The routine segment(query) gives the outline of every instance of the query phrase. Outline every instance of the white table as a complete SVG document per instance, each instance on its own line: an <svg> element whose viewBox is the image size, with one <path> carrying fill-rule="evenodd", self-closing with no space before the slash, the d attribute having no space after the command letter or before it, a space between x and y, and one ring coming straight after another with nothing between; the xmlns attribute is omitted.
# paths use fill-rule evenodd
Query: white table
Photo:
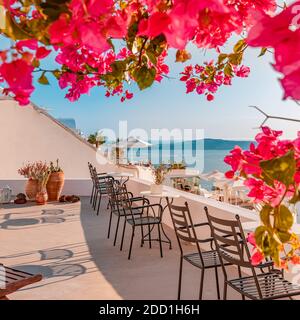
<svg viewBox="0 0 300 320"><path fill-rule="evenodd" d="M103 174L97 176L99 177L104 177L108 176L112 177L116 179L119 179L120 183L121 184L125 184L131 177L135 177L134 176L132 173L120 172L110 172Z"/></svg>
<svg viewBox="0 0 300 320"><path fill-rule="evenodd" d="M164 206L162 206L162 203L163 199L167 199L165 200L168 201L172 204L174 200L174 198L178 198L181 196L175 192L168 191L164 191L161 193L152 193L151 191L147 190L148 191L144 191L140 192L141 195L145 197L148 197L155 198L159 199L159 203L162 207L161 218L162 219L164 211L168 207L168 203ZM169 248L172 249L172 246L171 241L164 231L163 224L161 224L162 231L164 235L167 240L162 240L162 242L165 242L169 244ZM152 227L152 229L145 237L150 234L153 229Z"/></svg>

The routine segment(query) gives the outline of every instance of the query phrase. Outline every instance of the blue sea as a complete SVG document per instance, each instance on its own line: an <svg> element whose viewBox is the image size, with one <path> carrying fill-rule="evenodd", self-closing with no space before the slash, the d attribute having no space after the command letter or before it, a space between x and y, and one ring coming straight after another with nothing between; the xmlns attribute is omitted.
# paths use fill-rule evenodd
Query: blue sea
<svg viewBox="0 0 300 320"><path fill-rule="evenodd" d="M203 148L196 149L192 148L185 148L183 152L181 147L175 147L172 152L170 149L170 147L164 146L160 148L158 146L154 146L154 147L142 149L132 150L128 151L127 158L129 162L141 162L146 163L150 161L155 165L162 163L168 164L169 163L185 163L188 168L192 168L198 170L200 174L203 173L207 173L216 170L223 172L229 171L229 167L224 161L224 157L229 154L229 150L203 150ZM201 181L201 186L210 189L212 186L212 184L205 181Z"/></svg>
<svg viewBox="0 0 300 320"><path fill-rule="evenodd" d="M203 140L177 141L173 141L150 142L151 146L143 148L123 149L124 154L120 156L123 159L124 163L150 163L153 165L158 165L162 163L168 164L173 163L183 163L188 167L199 171L200 174L210 172L214 170L217 170L224 173L230 169L228 165L224 163L224 158L237 144L243 149L248 149L249 145L252 141L234 140L210 139L201 139Z"/></svg>

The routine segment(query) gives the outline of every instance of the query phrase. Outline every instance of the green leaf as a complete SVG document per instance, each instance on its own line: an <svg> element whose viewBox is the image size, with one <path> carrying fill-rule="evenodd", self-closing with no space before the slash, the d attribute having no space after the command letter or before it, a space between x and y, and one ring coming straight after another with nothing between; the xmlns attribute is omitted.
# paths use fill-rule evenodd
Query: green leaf
<svg viewBox="0 0 300 320"><path fill-rule="evenodd" d="M60 72L57 68L56 70L52 71L52 73L57 80L59 80L61 75L61 70Z"/></svg>
<svg viewBox="0 0 300 320"><path fill-rule="evenodd" d="M151 51L150 50L146 50L146 52L147 56L152 64L155 65L157 64L157 58L155 54Z"/></svg>
<svg viewBox="0 0 300 320"><path fill-rule="evenodd" d="M13 40L20 40L29 39L30 37L22 28L11 16L8 10L5 15L5 27L0 29L0 31L4 33L6 35Z"/></svg>
<svg viewBox="0 0 300 320"><path fill-rule="evenodd" d="M138 85L141 91L151 86L153 83L155 79L156 73L156 69L153 67L149 69L145 66L135 70L133 74L134 78Z"/></svg>
<svg viewBox="0 0 300 320"><path fill-rule="evenodd" d="M266 227L270 227L270 215L273 210L273 208L271 206L267 205L265 205L260 212L260 218L262 222Z"/></svg>
<svg viewBox="0 0 300 320"><path fill-rule="evenodd" d="M235 45L233 50L235 52L233 53L238 53L244 50L247 45L245 41L246 40L241 39L243 40L239 40Z"/></svg>
<svg viewBox="0 0 300 320"><path fill-rule="evenodd" d="M185 50L177 50L176 55L176 62L181 62L183 63L191 59L192 56L191 55L188 51L184 49Z"/></svg>
<svg viewBox="0 0 300 320"><path fill-rule="evenodd" d="M276 214L275 213L274 222L274 227L280 231L283 232L285 232L291 229L292 225L293 227L294 219L293 215L291 212L286 206L282 205L278 208L278 210Z"/></svg>
<svg viewBox="0 0 300 320"><path fill-rule="evenodd" d="M218 57L218 64L222 64L224 61L228 56L227 54L220 54Z"/></svg>
<svg viewBox="0 0 300 320"><path fill-rule="evenodd" d="M131 52L133 47L133 46L136 36L136 35L138 31L138 23L133 23L128 29L126 43L127 41L127 47Z"/></svg>
<svg viewBox="0 0 300 320"><path fill-rule="evenodd" d="M40 65L40 61L36 59L33 59L32 64L33 67L38 68Z"/></svg>
<svg viewBox="0 0 300 320"><path fill-rule="evenodd" d="M279 239L282 243L285 243L289 241L291 237L291 233L284 231L279 231L276 233Z"/></svg>
<svg viewBox="0 0 300 320"><path fill-rule="evenodd" d="M296 190L294 195L290 201L288 201L290 202L288 203L295 204L299 202L300 202L300 191Z"/></svg>
<svg viewBox="0 0 300 320"><path fill-rule="evenodd" d="M260 226L256 228L255 233L255 237L256 243L258 247L262 248L263 246L264 235L265 235L267 230L265 226Z"/></svg>
<svg viewBox="0 0 300 320"><path fill-rule="evenodd" d="M264 56L267 51L267 48L262 48L260 53L258 57L260 57Z"/></svg>
<svg viewBox="0 0 300 320"><path fill-rule="evenodd" d="M287 152L284 156L275 158L270 160L262 161L260 162L260 166L263 171L263 177L267 184L273 186L274 180L280 181L287 186L290 186L294 181L294 177L296 170L296 162L293 149L292 151Z"/></svg>
<svg viewBox="0 0 300 320"><path fill-rule="evenodd" d="M45 73L44 71L38 80L39 83L43 85L49 85L49 82L45 74Z"/></svg>
<svg viewBox="0 0 300 320"><path fill-rule="evenodd" d="M243 57L243 54L241 53L233 53L235 54L231 54L227 57L229 58L229 62L234 65L240 65L242 61Z"/></svg>
<svg viewBox="0 0 300 320"><path fill-rule="evenodd" d="M43 10L43 13L48 16L49 20L54 21L58 19L61 14L62 13L66 13L68 12L68 8L67 5L68 1L64 0L44 0L40 5L40 6Z"/></svg>
<svg viewBox="0 0 300 320"><path fill-rule="evenodd" d="M226 76L231 77L233 76L233 69L231 64L229 63L227 63L224 69L224 73Z"/></svg>

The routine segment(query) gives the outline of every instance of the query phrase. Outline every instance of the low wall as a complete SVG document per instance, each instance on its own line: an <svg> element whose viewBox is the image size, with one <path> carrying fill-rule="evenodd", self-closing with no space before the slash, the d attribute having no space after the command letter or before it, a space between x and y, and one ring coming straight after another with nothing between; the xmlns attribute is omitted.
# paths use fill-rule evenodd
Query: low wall
<svg viewBox="0 0 300 320"><path fill-rule="evenodd" d="M63 189L62 194L69 195L89 196L91 193L92 188L92 184L90 179L66 179L64 184L64 188ZM22 179L17 179L13 180L0 180L0 188L2 188L6 186L9 186L12 190L13 195L15 195L19 193L24 193L25 191L25 185L27 181L28 180Z"/></svg>
<svg viewBox="0 0 300 320"><path fill-rule="evenodd" d="M199 195L195 195L187 192L176 190L173 188L164 185L164 190L168 191L175 192L181 196L178 198L174 199L174 204L182 205L184 202L188 202L192 218L194 223L206 222L207 220L204 209L205 205L211 213L221 218L232 219L238 214L241 218L241 222L253 222L258 221L258 216L253 211L232 205L203 197ZM150 183L149 181L133 178L128 182L128 188L134 195L138 196L143 191L150 190ZM163 221L168 227L173 228L172 221L169 213L165 210L163 217ZM205 230L203 228L200 236L204 238L210 236L210 232L208 228ZM151 203L158 203L160 199L148 197ZM166 205L166 200L164 199L162 203L164 205Z"/></svg>

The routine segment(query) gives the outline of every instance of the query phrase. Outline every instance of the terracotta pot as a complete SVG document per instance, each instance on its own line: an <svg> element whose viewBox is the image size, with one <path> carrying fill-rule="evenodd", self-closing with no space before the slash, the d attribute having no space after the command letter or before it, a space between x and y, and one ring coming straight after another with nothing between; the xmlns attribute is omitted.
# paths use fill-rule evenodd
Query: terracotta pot
<svg viewBox="0 0 300 320"><path fill-rule="evenodd" d="M42 190L38 192L37 191L36 198L36 202L38 205L42 205L46 204L48 199L48 195L46 189L44 189Z"/></svg>
<svg viewBox="0 0 300 320"><path fill-rule="evenodd" d="M46 187L47 188L48 198L49 201L58 201L60 197L64 184L64 173L62 172L54 172L56 173L51 173Z"/></svg>
<svg viewBox="0 0 300 320"><path fill-rule="evenodd" d="M37 180L29 179L26 184L25 189L25 191L26 195L29 200L34 201L36 197L36 195L39 190L38 182Z"/></svg>

